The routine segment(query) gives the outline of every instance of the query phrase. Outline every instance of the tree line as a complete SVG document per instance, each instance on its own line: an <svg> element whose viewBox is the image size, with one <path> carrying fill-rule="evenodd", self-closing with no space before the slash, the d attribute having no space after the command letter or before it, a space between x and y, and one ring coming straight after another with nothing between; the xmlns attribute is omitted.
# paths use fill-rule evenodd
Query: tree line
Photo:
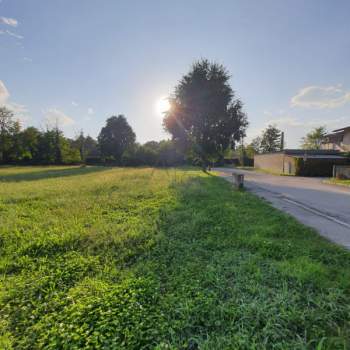
<svg viewBox="0 0 350 350"><path fill-rule="evenodd" d="M237 98L229 83L230 75L223 65L203 59L194 63L188 73L182 77L169 98L170 109L165 113L163 120L164 129L172 136L171 140L151 141L142 145L136 142L136 135L123 115L109 117L96 139L81 133L73 139L67 138L57 126L43 130L32 127L23 129L11 111L4 106L0 108L0 164L18 163L23 164L74 164L78 163L97 164L169 166L190 163L206 167L212 164L223 164L225 158L238 158L252 162L255 154L281 151L285 148L284 133L274 125L270 125L247 146L244 142L248 122L241 100ZM319 149L326 134L326 127L319 127L310 132L302 139L301 146L305 149Z"/></svg>
<svg viewBox="0 0 350 350"><path fill-rule="evenodd" d="M106 124L101 130L97 139L87 136L82 132L73 139L65 136L58 126L41 130L32 126L23 129L12 111L4 107L0 107L0 164L42 164L47 165L58 164L77 164L81 163L92 164L109 164L134 166L138 165L165 166L182 164L185 160L183 155L176 150L173 142L169 140L147 142L142 145L136 142L136 135L123 115L113 116L107 119Z"/></svg>
<svg viewBox="0 0 350 350"><path fill-rule="evenodd" d="M136 135L123 115L109 117L96 139L81 133L73 139L67 138L58 126L44 130L40 130L34 127L22 128L12 112L5 107L0 107L0 163L5 164L17 163L22 164L69 164L84 163L91 164L140 165L165 166L189 163L203 166L204 169L209 165L222 162L228 150L236 148L238 144L243 143L248 123L247 117L243 110L243 104L236 96L229 83L230 75L224 66L204 59L194 63L188 73L184 75L169 98L170 108L164 115L163 124L165 129L171 136L172 140L151 141L141 145L136 142Z"/></svg>

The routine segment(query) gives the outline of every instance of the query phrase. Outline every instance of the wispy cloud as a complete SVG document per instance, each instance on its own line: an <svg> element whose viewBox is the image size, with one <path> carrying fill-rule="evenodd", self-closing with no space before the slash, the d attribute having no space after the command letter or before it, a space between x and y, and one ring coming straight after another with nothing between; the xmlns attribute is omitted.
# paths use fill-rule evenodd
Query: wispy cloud
<svg viewBox="0 0 350 350"><path fill-rule="evenodd" d="M0 80L0 105L4 105L7 101L10 96L10 95L4 83Z"/></svg>
<svg viewBox="0 0 350 350"><path fill-rule="evenodd" d="M7 108L13 111L16 116L20 116L22 120L25 114L26 115L28 111L27 107L24 105L12 102L8 102L6 105Z"/></svg>
<svg viewBox="0 0 350 350"><path fill-rule="evenodd" d="M62 126L67 126L71 125L75 123L73 119L67 115L62 111L56 108L51 108L44 111L45 121L49 126L57 126L55 125Z"/></svg>
<svg viewBox="0 0 350 350"><path fill-rule="evenodd" d="M296 127L303 126L307 125L302 121L297 119L297 118L289 116L284 116L286 117L280 117L273 119L271 119L265 124L270 125L276 125L280 126L282 125L286 127ZM310 125L311 121L310 121L306 123Z"/></svg>
<svg viewBox="0 0 350 350"><path fill-rule="evenodd" d="M93 115L94 113L94 112L93 108L89 107L87 111L88 115Z"/></svg>
<svg viewBox="0 0 350 350"><path fill-rule="evenodd" d="M297 118L290 116L282 116L277 118L268 120L265 125L274 124L282 128L311 128L326 125L330 127L336 127L345 122L347 118L346 117L330 118L332 119L321 120L318 118L311 119L306 121L305 118Z"/></svg>
<svg viewBox="0 0 350 350"><path fill-rule="evenodd" d="M78 105L78 103L74 101L72 101L71 104L75 107L79 106Z"/></svg>
<svg viewBox="0 0 350 350"><path fill-rule="evenodd" d="M32 62L33 60L31 58L27 57L23 57L23 61L28 62Z"/></svg>
<svg viewBox="0 0 350 350"><path fill-rule="evenodd" d="M12 18L4 17L0 17L0 23L3 24L8 25L13 27L17 27L18 25L18 21L16 19Z"/></svg>
<svg viewBox="0 0 350 350"><path fill-rule="evenodd" d="M11 36L17 39L22 40L24 37L21 35L15 33L8 30L4 31L10 36Z"/></svg>
<svg viewBox="0 0 350 350"><path fill-rule="evenodd" d="M20 35L8 30L0 30L0 35L8 35L15 38L20 40L24 39L24 36Z"/></svg>
<svg viewBox="0 0 350 350"><path fill-rule="evenodd" d="M10 110L14 112L15 116L22 121L24 121L28 119L28 111L25 105L19 104L12 101L10 101L10 94L4 83L0 79L0 106L4 106Z"/></svg>
<svg viewBox="0 0 350 350"><path fill-rule="evenodd" d="M309 86L301 89L291 100L291 107L299 107L321 109L332 108L336 108L350 102L350 91L346 91L340 86Z"/></svg>

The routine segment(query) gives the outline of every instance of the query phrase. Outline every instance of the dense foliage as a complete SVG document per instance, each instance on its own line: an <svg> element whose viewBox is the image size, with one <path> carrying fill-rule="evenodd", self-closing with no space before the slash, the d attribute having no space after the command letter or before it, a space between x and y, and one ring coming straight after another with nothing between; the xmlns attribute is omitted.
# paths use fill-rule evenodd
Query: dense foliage
<svg viewBox="0 0 350 350"><path fill-rule="evenodd" d="M157 166L169 166L180 165L185 163L185 159L183 153L179 152L179 151L174 142L169 140L165 141L164 140L159 142L153 141L146 142L144 145L135 144L124 153L122 157L122 164L128 166L142 165Z"/></svg>
<svg viewBox="0 0 350 350"><path fill-rule="evenodd" d="M202 60L193 64L189 73L183 76L169 101L171 106L164 119L164 127L172 136L174 141L184 150L194 158L198 158L199 162L205 165L211 162L223 159L225 151L230 147L234 147L235 143L245 136L245 131L248 124L247 118L243 110L241 101L234 96L234 92L229 83L230 76L223 66L215 63L211 63L207 60Z"/></svg>
<svg viewBox="0 0 350 350"><path fill-rule="evenodd" d="M20 124L12 112L5 107L0 107L0 164L22 163L23 164L71 164L78 163L84 160L77 143L78 139L74 141L69 139L64 136L62 131L57 127L41 131L34 127L29 127L23 130ZM80 134L80 139L89 140Z"/></svg>
<svg viewBox="0 0 350 350"><path fill-rule="evenodd" d="M185 158L172 141L166 140L158 142L150 141L142 145L135 142L135 134L124 116L112 117L107 120L98 137L98 141L89 136L85 136L82 131L75 139L68 139L58 127L41 131L34 127L28 127L23 130L12 112L4 107L0 107L0 164L76 164L80 163L135 166L140 165L165 166L179 165L185 163Z"/></svg>
<svg viewBox="0 0 350 350"><path fill-rule="evenodd" d="M284 136L283 132L273 125L268 125L268 127L262 132L261 136L258 136L252 140L250 146L254 151L256 153L266 153L282 151L284 148Z"/></svg>
<svg viewBox="0 0 350 350"><path fill-rule="evenodd" d="M321 149L322 142L324 141L327 134L327 131L325 126L321 126L315 128L310 132L306 134L306 136L302 138L301 143L302 141L302 147L303 149L307 149L316 150Z"/></svg>
<svg viewBox="0 0 350 350"><path fill-rule="evenodd" d="M122 114L118 116L113 116L107 119L106 124L102 129L98 137L98 141L101 154L104 159L115 161L120 164L124 152L132 146L135 142L136 136L131 127L128 123L126 119Z"/></svg>
<svg viewBox="0 0 350 350"><path fill-rule="evenodd" d="M192 169L178 169L83 167L33 167L19 168L7 167L0 170L0 349L11 349L211 349L348 349L350 345L350 253L324 240L314 232L247 192L234 190L223 180Z"/></svg>

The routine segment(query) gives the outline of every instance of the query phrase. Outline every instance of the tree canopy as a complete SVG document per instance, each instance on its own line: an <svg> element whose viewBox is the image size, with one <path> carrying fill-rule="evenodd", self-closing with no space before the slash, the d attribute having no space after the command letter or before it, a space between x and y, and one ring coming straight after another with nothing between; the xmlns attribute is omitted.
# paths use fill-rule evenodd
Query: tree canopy
<svg viewBox="0 0 350 350"><path fill-rule="evenodd" d="M98 137L98 141L101 153L104 158L116 161L119 163L121 162L122 156L125 150L130 147L135 143L136 137L134 132L123 115L119 115L117 116L113 116L107 119L106 126L102 128L100 133Z"/></svg>
<svg viewBox="0 0 350 350"><path fill-rule="evenodd" d="M243 111L241 101L237 99L229 83L230 76L227 71L222 65L215 63L211 63L205 59L194 63L189 73L183 76L169 100L171 106L164 118L163 123L166 130L172 135L173 139L181 148L199 159L201 163L205 165L212 161L222 158L225 151L229 146L234 146L237 141L244 137L248 123L246 115Z"/></svg>
<svg viewBox="0 0 350 350"><path fill-rule="evenodd" d="M302 147L303 149L307 149L316 150L320 149L321 147L322 142L327 134L326 128L325 126L321 126L315 128L310 132L306 134L306 136L301 139Z"/></svg>
<svg viewBox="0 0 350 350"><path fill-rule="evenodd" d="M23 129L13 113L5 107L0 107L0 164L76 164L80 163L93 164L118 163L116 164L135 166L141 165L158 166L170 166L184 164L184 157L172 140L150 141L142 145L135 143L135 135L124 116L113 117L109 118L100 133L99 142L90 136L85 136L83 130L73 139L67 138L57 126L50 129L40 130L31 126ZM104 152L102 156L100 149Z"/></svg>
<svg viewBox="0 0 350 350"><path fill-rule="evenodd" d="M10 154L13 147L13 141L12 135L16 132L18 128L18 124L16 125L13 112L5 107L0 107L0 162L6 162L10 160L11 156Z"/></svg>
<svg viewBox="0 0 350 350"><path fill-rule="evenodd" d="M260 141L260 151L263 153L275 152L283 150L284 144L283 146L284 141L282 139L282 132L277 127L273 125L269 125L263 132Z"/></svg>

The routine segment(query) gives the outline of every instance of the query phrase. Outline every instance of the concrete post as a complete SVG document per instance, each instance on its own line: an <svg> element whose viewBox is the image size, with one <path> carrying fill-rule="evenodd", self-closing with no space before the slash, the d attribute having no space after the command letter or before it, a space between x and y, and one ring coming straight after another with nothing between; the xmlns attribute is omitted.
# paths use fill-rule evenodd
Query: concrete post
<svg viewBox="0 0 350 350"><path fill-rule="evenodd" d="M233 179L233 184L236 188L241 189L244 187L244 175L242 174L232 173Z"/></svg>

